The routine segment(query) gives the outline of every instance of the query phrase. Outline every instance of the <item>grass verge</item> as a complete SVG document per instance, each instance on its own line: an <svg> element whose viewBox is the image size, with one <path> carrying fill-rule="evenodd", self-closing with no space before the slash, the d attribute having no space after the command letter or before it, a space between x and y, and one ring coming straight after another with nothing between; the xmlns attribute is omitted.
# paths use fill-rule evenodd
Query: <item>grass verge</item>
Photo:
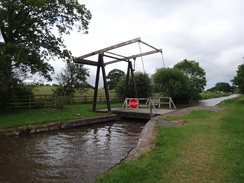
<svg viewBox="0 0 244 183"><path fill-rule="evenodd" d="M180 127L175 127L157 126L158 133L154 148L148 153L142 155L137 159L133 161L123 163L116 167L106 174L95 181L97 183L126 183L130 182L135 183L172 183L185 182L189 183L202 182L235 183L244 182L244 132L244 96L225 101L221 106L229 109L223 112L203 111L193 111L182 116L178 117L170 117L170 119L181 119L187 124Z"/></svg>
<svg viewBox="0 0 244 183"><path fill-rule="evenodd" d="M64 121L68 120L77 119L77 115L80 114L80 118L87 118L91 117L105 115L102 113L95 113L91 111L92 107L92 104L83 104L81 105L68 105L61 109L54 110L50 109L41 109L23 110L19 110L13 111L6 113L0 114L0 130L3 131L4 129L13 128L23 127L32 125L47 124L45 123ZM97 109L106 108L106 104L99 104L98 106L97 104ZM121 106L121 104L112 104L112 108L113 107Z"/></svg>
<svg viewBox="0 0 244 183"><path fill-rule="evenodd" d="M228 96L226 93L217 92L216 90L216 92L204 91L201 93L200 92L201 100L208 99L216 98Z"/></svg>

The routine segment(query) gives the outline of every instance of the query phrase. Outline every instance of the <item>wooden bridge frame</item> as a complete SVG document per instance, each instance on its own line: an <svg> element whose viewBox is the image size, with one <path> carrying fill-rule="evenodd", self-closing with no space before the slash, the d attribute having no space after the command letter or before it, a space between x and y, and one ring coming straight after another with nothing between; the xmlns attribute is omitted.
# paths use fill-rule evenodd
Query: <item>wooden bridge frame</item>
<svg viewBox="0 0 244 183"><path fill-rule="evenodd" d="M125 92L125 97L126 99L127 87L128 89L129 76L131 72L131 74L134 84L135 93L135 97L137 97L136 87L135 85L132 64L131 59L135 59L134 60L138 57L140 57L160 52L162 53L162 49L158 49L142 41L141 42L141 38L136 38L131 40L124 42L105 48L84 55L76 58L74 60L75 63L85 64L98 67L97 68L95 86L93 101L93 106L92 111L95 112L96 110L97 99L100 71L102 68L102 73L104 85L106 99L108 112L111 112L111 108L108 90L107 83L105 68L106 65L119 62L124 61L128 63L127 75L126 79ZM125 56L115 53L110 52L110 49L111 50L135 43L137 43L135 42L141 43L151 48L153 50L147 52L134 55L126 56ZM87 58L95 55L98 55L98 61L94 61L86 59ZM104 61L104 57L107 57L112 59L114 59L105 63Z"/></svg>

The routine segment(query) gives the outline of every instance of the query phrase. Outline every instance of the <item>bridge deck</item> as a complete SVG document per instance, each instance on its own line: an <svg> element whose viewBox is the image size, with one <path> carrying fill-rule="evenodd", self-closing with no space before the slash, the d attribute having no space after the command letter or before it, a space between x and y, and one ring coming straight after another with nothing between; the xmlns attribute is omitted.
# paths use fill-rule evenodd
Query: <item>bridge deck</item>
<svg viewBox="0 0 244 183"><path fill-rule="evenodd" d="M112 113L117 114L121 117L128 118L134 118L149 119L153 116L156 116L168 113L175 111L177 111L174 109L155 109L157 110L152 109L152 114L150 114L150 109L148 108L141 108L137 109L127 108L113 108L112 111Z"/></svg>

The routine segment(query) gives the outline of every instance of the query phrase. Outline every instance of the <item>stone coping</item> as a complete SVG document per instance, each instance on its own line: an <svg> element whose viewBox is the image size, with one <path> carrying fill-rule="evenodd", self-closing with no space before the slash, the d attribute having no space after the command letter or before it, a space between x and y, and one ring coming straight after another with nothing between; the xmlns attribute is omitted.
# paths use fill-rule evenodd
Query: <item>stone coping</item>
<svg viewBox="0 0 244 183"><path fill-rule="evenodd" d="M10 128L9 132L5 133L4 136L17 136L27 134L34 134L52 131L56 131L60 130L73 128L90 125L112 121L118 120L119 118L117 115L113 114L109 114L109 115L93 117L89 118L79 119L70 120L66 121L56 122L50 124L36 125L33 126L20 128L16 130L16 129L11 131L11 129Z"/></svg>

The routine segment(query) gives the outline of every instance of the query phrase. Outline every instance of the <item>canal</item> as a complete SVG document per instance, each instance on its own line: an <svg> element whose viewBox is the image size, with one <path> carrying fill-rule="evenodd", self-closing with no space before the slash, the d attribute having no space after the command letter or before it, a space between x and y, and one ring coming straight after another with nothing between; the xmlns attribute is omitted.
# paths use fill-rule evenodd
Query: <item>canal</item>
<svg viewBox="0 0 244 183"><path fill-rule="evenodd" d="M135 120L124 120L120 121L116 121L113 123L106 123L62 131L15 137L0 137L0 183L19 183L21 182L30 183L86 183L101 175L120 162L125 157L132 147L135 147L138 141L141 131L147 121Z"/></svg>

